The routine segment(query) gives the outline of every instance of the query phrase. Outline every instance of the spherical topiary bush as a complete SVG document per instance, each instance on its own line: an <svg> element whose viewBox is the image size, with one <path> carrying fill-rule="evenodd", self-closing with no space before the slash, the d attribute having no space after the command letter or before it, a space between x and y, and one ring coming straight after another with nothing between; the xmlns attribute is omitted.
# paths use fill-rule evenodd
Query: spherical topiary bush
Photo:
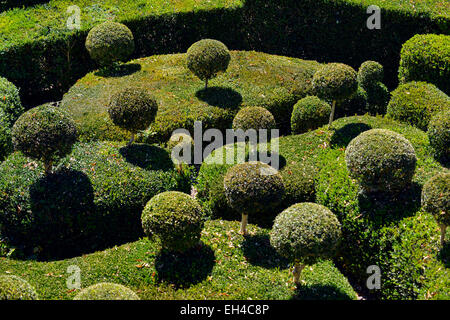
<svg viewBox="0 0 450 320"><path fill-rule="evenodd" d="M200 80L205 81L205 89L207 89L208 84L208 80L213 78L220 72L225 72L228 67L231 57L226 45L219 41L211 39L203 39L193 44L187 51L187 68L196 75Z"/></svg>
<svg viewBox="0 0 450 320"><path fill-rule="evenodd" d="M384 129L374 129L363 132L350 142L345 152L345 159L350 176L358 181L363 190L368 193L379 191L397 192L409 185L414 174L417 161L414 148L408 140L398 133Z"/></svg>
<svg viewBox="0 0 450 320"><path fill-rule="evenodd" d="M125 61L133 52L135 47L133 34L128 27L120 23L107 21L91 29L86 39L86 47L92 59L98 62L102 66L109 66L118 61Z"/></svg>
<svg viewBox="0 0 450 320"><path fill-rule="evenodd" d="M248 219L248 215L255 215L261 212L266 212L268 207L276 207L283 198L284 194L284 186L282 178L279 172L268 165L261 162L245 162L247 163L238 164L230 168L227 172L224 178L224 189L226 197L230 207L242 214L241 233L246 234L246 228Z"/></svg>
<svg viewBox="0 0 450 320"><path fill-rule="evenodd" d="M75 296L74 300L140 300L137 294L130 289L122 285L111 283L98 283L82 290Z"/></svg>
<svg viewBox="0 0 450 320"><path fill-rule="evenodd" d="M21 103L18 89L13 83L9 82L6 78L0 77L0 108L3 113L3 120L6 121L5 124L11 127L18 118L24 111L24 109Z"/></svg>
<svg viewBox="0 0 450 320"><path fill-rule="evenodd" d="M56 107L49 105L46 105L34 108L21 115L14 125L12 131L12 140L15 150L20 151L26 156L35 159L43 161L46 173L50 173L52 169L52 163L56 160L70 153L73 145L77 139L77 132L75 124L72 119Z"/></svg>
<svg viewBox="0 0 450 320"><path fill-rule="evenodd" d="M158 106L155 98L143 89L137 88L126 88L114 94L111 98L108 109L109 116L114 124L123 129L130 131L132 135L129 145L133 143L135 134L142 130L147 129L154 120L158 109Z"/></svg>
<svg viewBox="0 0 450 320"><path fill-rule="evenodd" d="M377 82L367 89L367 110L369 114L374 115L378 114L382 115L386 114L388 102L390 101L391 95L387 87L381 82Z"/></svg>
<svg viewBox="0 0 450 320"><path fill-rule="evenodd" d="M171 157L174 163L178 164L183 163L189 164L193 164L194 158L194 141L192 137L188 134L184 133L174 133L171 137L167 144L167 146L171 153Z"/></svg>
<svg viewBox="0 0 450 320"><path fill-rule="evenodd" d="M444 245L446 227L450 225L450 173L439 173L426 182L422 190L422 205L425 211L433 214L441 229L441 244Z"/></svg>
<svg viewBox="0 0 450 320"><path fill-rule="evenodd" d="M358 71L357 78L358 84L365 89L369 88L379 82L383 82L384 74L383 66L377 62L373 61L366 61L362 63Z"/></svg>
<svg viewBox="0 0 450 320"><path fill-rule="evenodd" d="M251 129L257 130L262 129L270 130L276 128L276 124L274 116L266 109L262 107L245 107L240 110L236 115L233 121L232 128L235 130L241 129L244 131Z"/></svg>
<svg viewBox="0 0 450 320"><path fill-rule="evenodd" d="M181 192L172 191L158 194L149 201L143 211L142 216L142 223L143 229L147 236L151 237L156 236L161 240L162 247L171 251L179 252L183 252L193 247L199 243L202 229L204 224L202 210L197 201L186 194Z"/></svg>
<svg viewBox="0 0 450 320"><path fill-rule="evenodd" d="M341 63L330 63L323 66L314 74L312 82L313 90L320 98L332 101L332 111L331 111L329 124L331 125L334 117L336 102L349 98L357 91L358 84L357 81L357 72L351 67Z"/></svg>
<svg viewBox="0 0 450 320"><path fill-rule="evenodd" d="M436 158L441 160L442 162L447 163L450 161L450 109L439 112L434 115L431 120L429 124L427 133L429 138L430 144L434 149Z"/></svg>
<svg viewBox="0 0 450 320"><path fill-rule="evenodd" d="M327 208L318 204L306 202L295 204L286 209L276 217L270 236L270 243L279 254L289 259L295 263L294 272L294 282L298 284L301 271L305 265L313 264L319 259L328 259L334 256L341 237L341 227L339 222L335 215Z"/></svg>
<svg viewBox="0 0 450 320"><path fill-rule="evenodd" d="M331 110L331 106L326 102L320 99L316 96L307 96L297 102L294 106L291 118L291 125L292 133L297 134L303 133L312 130L314 130L321 126L326 124L330 116Z"/></svg>
<svg viewBox="0 0 450 320"><path fill-rule="evenodd" d="M22 279L16 276L10 275L0 275L0 300L37 300L38 298L37 294L35 290L29 283Z"/></svg>
<svg viewBox="0 0 450 320"><path fill-rule="evenodd" d="M426 131L432 116L436 113L450 108L450 97L433 85L425 82L408 82L410 83L403 84L393 91L391 99L387 107L387 116L399 121L405 122L415 126L422 130Z"/></svg>

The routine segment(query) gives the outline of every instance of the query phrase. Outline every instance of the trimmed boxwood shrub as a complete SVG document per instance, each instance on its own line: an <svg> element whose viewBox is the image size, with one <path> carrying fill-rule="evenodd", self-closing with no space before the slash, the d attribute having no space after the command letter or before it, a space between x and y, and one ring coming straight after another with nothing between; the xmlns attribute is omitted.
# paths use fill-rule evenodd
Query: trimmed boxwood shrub
<svg viewBox="0 0 450 320"><path fill-rule="evenodd" d="M204 39L194 43L187 51L186 58L187 68L201 80L205 81L205 89L207 89L209 80L217 76L218 73L226 71L230 62L231 58L229 51L225 44L217 40L211 39Z"/></svg>
<svg viewBox="0 0 450 320"><path fill-rule="evenodd" d="M26 251L37 247L41 257L67 255L94 250L110 245L135 239L142 235L140 214L148 201L156 194L170 190L190 190L189 178L183 172L177 173L166 150L154 146L135 144L129 147L124 147L118 143L104 142L88 143L79 143L74 146L72 153L63 158L54 173L42 177L42 165L15 152L0 165L0 233L9 246L23 247Z"/></svg>
<svg viewBox="0 0 450 320"><path fill-rule="evenodd" d="M359 86L366 92L367 96L367 110L371 115L382 114L386 114L386 108L389 102L390 98L390 93L386 86L382 83L384 76L384 69L382 65L375 61L366 61L362 63L359 69L357 78Z"/></svg>
<svg viewBox="0 0 450 320"><path fill-rule="evenodd" d="M270 238L270 242L277 252L295 263L294 272L294 282L298 284L301 271L305 265L311 265L315 263L320 259L326 259L333 258L337 250L341 235L341 227L339 222L335 215L328 209L321 205L313 203L298 203L286 209L277 216L274 223Z"/></svg>
<svg viewBox="0 0 450 320"><path fill-rule="evenodd" d="M143 229L146 235L151 238L156 237L160 239L162 247L170 251L183 252L199 244L202 229L204 225L202 209L195 199L182 192L171 191L158 194L149 201L145 207L142 214L142 223Z"/></svg>
<svg viewBox="0 0 450 320"><path fill-rule="evenodd" d="M450 77L450 35L440 34L416 34L402 45L400 64L398 75L400 83L406 83L412 81L423 81L431 83L435 85L441 90L450 95L450 85L449 81Z"/></svg>
<svg viewBox="0 0 450 320"><path fill-rule="evenodd" d="M450 108L450 97L437 88L432 84L424 82L417 82L413 81L399 86L399 87L392 92L392 97L387 108L387 116L399 121L406 122L417 127L422 130L426 131L432 116L437 112L448 109Z"/></svg>
<svg viewBox="0 0 450 320"><path fill-rule="evenodd" d="M368 95L366 91L359 85L356 93L350 98L337 102L336 108L335 113L336 111L336 118L340 118L342 117L349 116L362 115L368 113Z"/></svg>
<svg viewBox="0 0 450 320"><path fill-rule="evenodd" d="M129 28L123 24L111 21L107 21L100 24L91 29L87 36L85 45L92 59L96 61L101 66L105 67L110 66L115 62L122 61L126 61L129 56L133 53L135 47L133 34Z"/></svg>
<svg viewBox="0 0 450 320"><path fill-rule="evenodd" d="M429 138L430 144L434 149L436 158L440 160L444 163L448 163L450 160L450 107L449 109L436 113L432 118L429 124L427 133Z"/></svg>
<svg viewBox="0 0 450 320"><path fill-rule="evenodd" d="M21 115L12 128L12 142L15 150L22 152L24 155L34 159L41 160L44 164L45 174L51 173L53 162L70 153L73 145L76 141L78 136L75 124L72 119L56 107L49 105L43 105L32 109Z"/></svg>
<svg viewBox="0 0 450 320"><path fill-rule="evenodd" d="M382 65L375 61L370 61L370 60L362 63L358 70L357 79L358 83L361 87L365 89L369 88L379 82L382 82L384 77L384 70Z"/></svg>
<svg viewBox="0 0 450 320"><path fill-rule="evenodd" d="M140 300L137 294L130 289L122 285L117 284L113 283L98 283L82 290L75 296L74 300Z"/></svg>
<svg viewBox="0 0 450 320"><path fill-rule="evenodd" d="M38 296L35 290L29 283L22 279L16 276L12 275L0 275L0 300L38 300Z"/></svg>
<svg viewBox="0 0 450 320"><path fill-rule="evenodd" d="M261 129L271 130L276 128L276 124L275 119L271 113L266 109L262 107L252 106L254 107L246 107L241 109L236 115L233 120L232 128L235 130L241 129L244 131L251 129L253 129L257 131Z"/></svg>
<svg viewBox="0 0 450 320"><path fill-rule="evenodd" d="M306 132L310 130L314 130L323 125L326 124L329 119L331 111L331 106L326 102L320 99L316 96L308 96L295 103L291 118L291 130L293 134L298 134Z"/></svg>
<svg viewBox="0 0 450 320"><path fill-rule="evenodd" d="M417 159L414 148L410 142L400 134L389 130L381 129L372 129L362 133L352 140L347 147L345 153L345 160L351 176L359 182L363 191L369 193L382 191L395 192L401 191L410 184L415 171Z"/></svg>
<svg viewBox="0 0 450 320"><path fill-rule="evenodd" d="M424 210L432 214L441 228L441 245L444 245L446 228L450 225L450 172L445 173L440 173L433 177L428 181L425 184L422 191L422 205Z"/></svg>

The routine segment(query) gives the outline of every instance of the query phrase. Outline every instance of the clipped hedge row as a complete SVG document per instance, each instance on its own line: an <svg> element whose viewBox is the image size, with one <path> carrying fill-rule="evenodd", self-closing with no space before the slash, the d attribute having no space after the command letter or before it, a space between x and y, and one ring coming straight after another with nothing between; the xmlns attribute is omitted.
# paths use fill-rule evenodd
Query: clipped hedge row
<svg viewBox="0 0 450 320"><path fill-rule="evenodd" d="M12 8L16 8L32 6L38 4L46 3L50 1L48 0L0 0L0 12L2 12Z"/></svg>
<svg viewBox="0 0 450 320"><path fill-rule="evenodd" d="M20 87L26 100L57 100L78 78L95 67L83 45L88 30L97 23L109 19L125 23L135 35L136 46L135 57L177 52L185 52L192 43L202 38L212 38L222 41L231 49L254 50L297 57L343 62L357 68L365 60L376 60L385 66L387 83L391 88L396 82L400 48L403 43L418 33L437 33L450 34L450 4L445 0L434 0L423 5L401 1L313 0L282 0L268 2L264 0L234 0L225 4L221 1L183 1L174 9L165 2L142 3L129 0L118 3L114 1L104 1L100 4L89 5L81 1L52 0L49 4L25 10L9 12L0 18L0 25L7 26L0 37L0 75L7 77ZM62 22L70 16L66 11L69 5L79 5L82 10L82 30L69 31ZM370 30L366 28L367 7L374 4L382 7L382 30Z"/></svg>

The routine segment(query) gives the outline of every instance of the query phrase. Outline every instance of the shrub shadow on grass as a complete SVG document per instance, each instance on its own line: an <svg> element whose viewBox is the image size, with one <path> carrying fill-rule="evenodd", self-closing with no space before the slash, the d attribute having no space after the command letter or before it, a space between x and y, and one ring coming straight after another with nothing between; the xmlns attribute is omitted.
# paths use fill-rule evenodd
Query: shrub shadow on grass
<svg viewBox="0 0 450 320"><path fill-rule="evenodd" d="M354 300L340 289L335 286L329 285L298 285L292 298L292 300Z"/></svg>
<svg viewBox="0 0 450 320"><path fill-rule="evenodd" d="M364 123L352 123L346 125L339 129L335 129L330 142L331 147L336 148L347 147L351 140L353 139L363 132L364 132L373 128Z"/></svg>
<svg viewBox="0 0 450 320"><path fill-rule="evenodd" d="M450 268L450 241L448 240L444 243L444 245L439 252L437 256L438 259L442 262L443 262L446 268ZM447 236L446 238L448 239L448 233L447 231Z"/></svg>
<svg viewBox="0 0 450 320"><path fill-rule="evenodd" d="M215 264L215 255L213 250L208 246L201 242L199 245L183 253L176 253L165 250L161 250L156 257L155 262L155 267L157 271L157 280L160 282L167 282L172 284L178 288L187 288L203 281L210 275Z"/></svg>
<svg viewBox="0 0 450 320"><path fill-rule="evenodd" d="M95 75L107 78L112 77L121 77L131 75L141 70L141 65L136 63L130 63L128 64L122 64L113 66L108 68L104 68L99 70L95 72Z"/></svg>
<svg viewBox="0 0 450 320"><path fill-rule="evenodd" d="M212 106L214 106L226 109L237 109L241 104L243 100L240 93L230 88L220 87L214 86L216 87L210 87L207 89L201 89L196 92L196 97L200 100L205 102Z"/></svg>
<svg viewBox="0 0 450 320"><path fill-rule="evenodd" d="M244 256L250 264L268 269L280 268L281 269L287 269L289 266L289 261L283 257L279 255L276 251L270 244L270 240L269 235L261 234L251 236L251 235L245 237L242 246Z"/></svg>
<svg viewBox="0 0 450 320"><path fill-rule="evenodd" d="M174 168L173 163L169 154L165 149L155 146L144 144L138 144L134 143L133 145L121 147L118 152L131 164L137 166L146 170L157 170L168 171Z"/></svg>

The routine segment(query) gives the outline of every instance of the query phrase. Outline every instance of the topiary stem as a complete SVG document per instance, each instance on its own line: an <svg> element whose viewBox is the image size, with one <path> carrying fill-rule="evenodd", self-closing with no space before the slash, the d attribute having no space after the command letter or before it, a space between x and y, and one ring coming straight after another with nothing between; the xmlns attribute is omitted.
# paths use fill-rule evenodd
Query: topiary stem
<svg viewBox="0 0 450 320"><path fill-rule="evenodd" d="M336 104L336 100L333 100L332 105L332 109L330 115L328 128L330 128L334 119L335 109Z"/></svg>
<svg viewBox="0 0 450 320"><path fill-rule="evenodd" d="M46 175L48 175L52 173L52 165L53 167L52 163L54 162L50 161L45 161L44 164L44 170Z"/></svg>
<svg viewBox="0 0 450 320"><path fill-rule="evenodd" d="M297 285L299 284L299 280L301 273L305 266L304 264L296 263L295 264L292 272L293 274L294 283Z"/></svg>
<svg viewBox="0 0 450 320"><path fill-rule="evenodd" d="M441 246L444 246L445 240L446 230L446 226L443 224L440 225L441 235Z"/></svg>
<svg viewBox="0 0 450 320"><path fill-rule="evenodd" d="M241 226L240 233L244 235L248 234L247 233L248 216L249 215L243 214L242 215Z"/></svg>
<svg viewBox="0 0 450 320"><path fill-rule="evenodd" d="M135 140L135 135L133 132L130 140L127 144L127 146L128 146L132 145Z"/></svg>
<svg viewBox="0 0 450 320"><path fill-rule="evenodd" d="M205 82L205 90L207 90L208 86L208 79L206 79Z"/></svg>

